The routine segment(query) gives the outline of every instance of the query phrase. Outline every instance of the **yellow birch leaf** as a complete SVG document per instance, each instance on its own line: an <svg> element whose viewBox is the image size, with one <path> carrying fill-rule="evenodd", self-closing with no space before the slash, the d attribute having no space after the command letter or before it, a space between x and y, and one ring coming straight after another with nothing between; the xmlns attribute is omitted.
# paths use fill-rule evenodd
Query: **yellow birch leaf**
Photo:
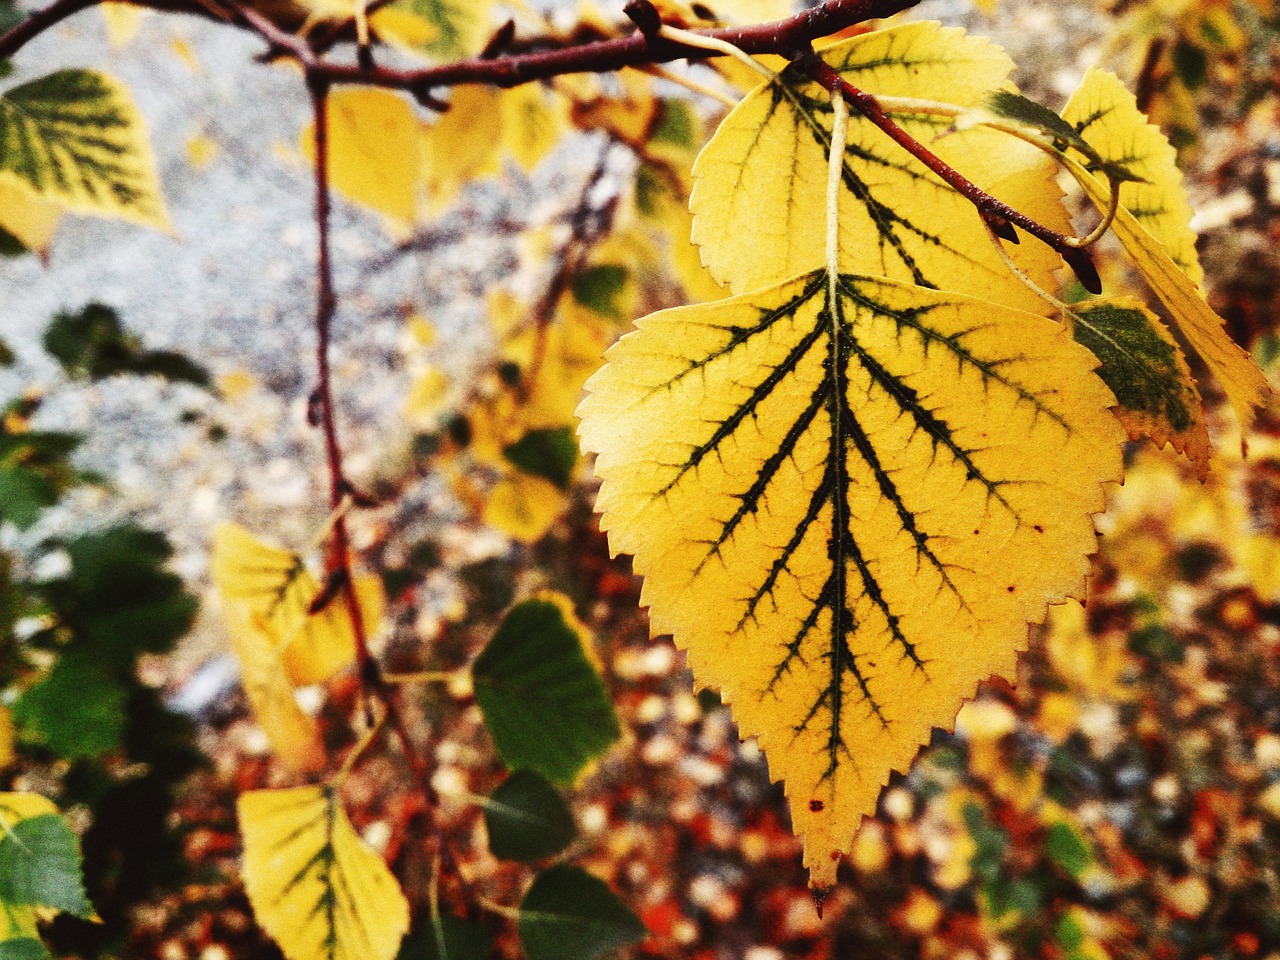
<svg viewBox="0 0 1280 960"><path fill-rule="evenodd" d="M264 630L260 621L247 602L231 600L223 602L223 614L233 652L240 667L242 684L255 718L265 734L274 754L282 764L296 771L318 771L325 765L325 755L316 722L300 708L294 695L294 688L285 675L281 660L281 649L275 638Z"/></svg>
<svg viewBox="0 0 1280 960"><path fill-rule="evenodd" d="M165 230L169 228L144 121L125 86L111 76L87 70L61 70L5 91L0 97L0 169L21 178L44 197L77 212L117 218Z"/></svg>
<svg viewBox="0 0 1280 960"><path fill-rule="evenodd" d="M307 786L289 789L251 791L240 796L237 806L244 845L244 876L246 890L259 924L275 939L289 960L392 960L409 924L409 908L400 886L382 859L356 834L333 786Z"/></svg>
<svg viewBox="0 0 1280 960"><path fill-rule="evenodd" d="M351 201L381 213L402 226L412 221L416 213L418 144L421 125L409 103L398 94L380 89L340 89L328 97L330 183L336 191ZM314 124L309 124L300 135L300 148L310 163L315 164Z"/></svg>
<svg viewBox="0 0 1280 960"><path fill-rule="evenodd" d="M826 173L833 114L828 93L790 68L775 83L758 86L725 119L697 159L690 205L694 215L693 238L713 276L740 294L825 265ZM1012 275L991 244L985 227L973 206L867 121L857 114L850 117L838 213L841 270L961 292L1043 314L1047 305ZM1012 64L1000 48L957 29L922 21L860 36L819 51L825 60L850 82L872 94L940 100L963 107L976 105L992 90L1004 87ZM900 117L900 125L970 179L1044 225L1070 229L1053 181L1054 165L1034 147L993 131L975 127L935 140L950 121L943 117ZM1060 259L1042 243L1024 243L1011 252L1020 267L1042 287L1051 290Z"/></svg>
<svg viewBox="0 0 1280 960"><path fill-rule="evenodd" d="M369 18L369 25L378 38L399 49L414 51L428 47L440 38L441 30L437 25L412 12L396 7L383 7L372 14Z"/></svg>
<svg viewBox="0 0 1280 960"><path fill-rule="evenodd" d="M24 181L9 173L0 172L0 226L18 240L27 249L42 253L46 251L64 215L64 207L39 194Z"/></svg>
<svg viewBox="0 0 1280 960"><path fill-rule="evenodd" d="M1116 164L1138 180L1120 184L1120 202L1162 246L1195 285L1203 284L1204 275L1195 246L1196 236L1190 225L1192 210L1182 183L1182 174L1176 164L1176 151L1157 127L1149 123L1136 104L1136 99L1115 75L1097 68L1089 70L1061 113L1105 162ZM1093 174L1105 186L1105 175Z"/></svg>
<svg viewBox="0 0 1280 960"><path fill-rule="evenodd" d="M254 627L277 652L287 680L294 687L323 682L355 661L355 637L348 611L346 590L337 591L319 611L312 613L309 609L322 588L296 553L266 545L237 525L224 524L215 531L210 575L225 605L243 605ZM373 633L382 616L383 600L379 579L372 576L355 577L356 595L367 635Z"/></svg>
<svg viewBox="0 0 1280 960"><path fill-rule="evenodd" d="M428 204L432 210L439 210L455 197L464 183L499 172L503 127L500 90L473 85L455 88L450 98L450 109L424 128L422 135L421 174L426 186Z"/></svg>
<svg viewBox="0 0 1280 960"><path fill-rule="evenodd" d="M451 382L447 374L438 367L431 364L417 374L410 386L404 409L405 415L410 421L420 428L429 429L436 426L439 416L445 410Z"/></svg>
<svg viewBox="0 0 1280 960"><path fill-rule="evenodd" d="M529 83L502 92L500 99L503 147L524 171L532 171L554 147L567 127L567 112L563 100L541 84Z"/></svg>
<svg viewBox="0 0 1280 960"><path fill-rule="evenodd" d="M1156 315L1132 297L1087 300L1071 308L1074 338L1101 360L1098 374L1117 397L1116 414L1132 439L1148 436L1158 448L1168 442L1195 465L1202 481L1208 474L1211 445L1203 414L1203 404L1180 347Z"/></svg>
<svg viewBox="0 0 1280 960"><path fill-rule="evenodd" d="M434 30L430 39L417 45L420 51L438 59L455 59L478 53L493 31L493 0L401 0L390 8L413 15L428 22Z"/></svg>
<svg viewBox="0 0 1280 960"><path fill-rule="evenodd" d="M904 770L935 727L947 727L981 679L1011 675L1029 623L1044 620L1046 605L1079 594L1095 540L1091 515L1103 509L1103 486L1120 478L1122 430L1109 410L1115 399L1093 372L1097 360L1051 320L959 295L878 279L817 271L742 297L655 313L610 350L579 411L583 448L598 453L596 472L603 482L597 502L612 550L633 553L654 633L670 633L687 650L697 683L720 688L745 736L756 736L769 759L771 775L784 781L813 886L831 886L838 861L892 770Z"/></svg>
<svg viewBox="0 0 1280 960"><path fill-rule="evenodd" d="M109 42L113 49L121 49L128 45L135 37L147 12L147 8L130 3L107 2L100 4L107 31Z"/></svg>
<svg viewBox="0 0 1280 960"><path fill-rule="evenodd" d="M534 543L547 533L564 510L568 500L567 494L548 480L513 469L508 475L498 482L490 494L484 509L483 520L489 525L515 539L525 543Z"/></svg>
<svg viewBox="0 0 1280 960"><path fill-rule="evenodd" d="M1222 319L1209 307L1197 285L1202 272L1194 256L1194 237L1181 212L1186 203L1176 171L1163 169L1168 156L1152 145L1152 135L1160 137L1135 108L1126 109L1128 95L1111 74L1095 70L1064 111L1064 118L1077 125L1086 124L1085 139L1107 159L1122 160L1127 149L1144 159L1146 172L1164 189L1151 196L1143 195L1135 210L1129 210L1130 196L1123 192L1112 229L1148 284L1166 306L1176 326L1216 378L1245 429L1252 420L1254 407L1263 405L1271 392L1264 375L1224 330ZM1109 186L1067 155L1062 159L1098 209L1106 209L1109 201ZM1122 184L1122 192L1134 185ZM1088 137L1092 130L1097 142ZM1087 123L1095 115L1101 119Z"/></svg>

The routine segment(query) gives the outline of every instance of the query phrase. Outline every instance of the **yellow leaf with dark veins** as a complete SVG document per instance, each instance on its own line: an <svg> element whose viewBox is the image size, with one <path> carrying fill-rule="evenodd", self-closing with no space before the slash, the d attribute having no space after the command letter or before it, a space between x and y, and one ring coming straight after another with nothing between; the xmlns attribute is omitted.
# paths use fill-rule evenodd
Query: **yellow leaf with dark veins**
<svg viewBox="0 0 1280 960"><path fill-rule="evenodd" d="M1115 399L1094 372L1097 360L1051 320L963 296L875 278L841 274L833 285L822 269L741 297L654 313L610 350L579 410L583 447L598 454L596 471L603 481L597 504L613 550L633 553L655 633L671 633L688 655L697 682L721 689L744 735L758 737L774 777L785 781L794 828L802 835L812 885L832 885L838 861L893 770L905 770L934 727L950 727L962 702L989 675L1011 676L1030 623L1043 621L1047 605L1079 594L1096 540L1091 516L1104 508L1103 486L1120 479L1123 432L1109 410Z"/></svg>

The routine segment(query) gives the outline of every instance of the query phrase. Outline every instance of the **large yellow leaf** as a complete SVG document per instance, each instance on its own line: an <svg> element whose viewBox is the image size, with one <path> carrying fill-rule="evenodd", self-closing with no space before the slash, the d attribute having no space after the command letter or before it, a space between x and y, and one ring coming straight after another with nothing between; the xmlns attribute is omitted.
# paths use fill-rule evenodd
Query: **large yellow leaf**
<svg viewBox="0 0 1280 960"><path fill-rule="evenodd" d="M388 960L395 956L409 923L408 905L398 883L381 858L364 844L352 827L333 786L310 786L290 789L250 791L239 798L238 809L244 844L244 878L247 892L259 924L275 939L289 960Z"/></svg>
<svg viewBox="0 0 1280 960"><path fill-rule="evenodd" d="M1194 284L1201 285L1204 276L1195 247L1196 236L1190 225L1192 210L1182 184L1182 175L1176 165L1176 151L1158 128L1149 123L1137 106L1135 98L1115 75L1099 68L1089 70L1063 110L1063 116L1104 161L1118 165L1137 180L1120 184L1120 202L1163 247ZM1107 183L1103 174L1094 173L1099 182Z"/></svg>
<svg viewBox="0 0 1280 960"><path fill-rule="evenodd" d="M264 544L243 528L227 523L215 530L211 575L225 606L242 606L248 615L247 619L278 652L286 678L294 687L321 682L355 662L355 641L345 591L339 591L316 613L309 610L322 589L296 553ZM384 599L379 579L372 576L356 577L356 595L367 635L374 631L381 618Z"/></svg>
<svg viewBox="0 0 1280 960"><path fill-rule="evenodd" d="M697 682L722 689L744 734L758 737L775 778L783 779L814 886L829 886L862 816L870 812L890 770L904 770L934 726L950 726L963 699L989 674L1010 675L1030 623L1044 619L1046 604L1079 594L1095 540L1091 514L1103 509L1103 484L1120 479L1122 431L1108 408L1115 400L1093 371L1097 360L1051 320L958 295L885 280L817 271L748 295L653 314L610 350L579 411L583 447L598 454L599 508L613 550L633 553L655 632L670 632L689 657Z"/></svg>
<svg viewBox="0 0 1280 960"><path fill-rule="evenodd" d="M737 294L771 284L825 264L826 176L832 118L829 93L788 68L776 83L759 86L728 115L698 158L690 205L694 213L693 238L713 276ZM838 213L841 271L877 275L964 293L1042 313L1046 305L1012 276L994 249L975 208L861 116L850 118ZM1012 63L996 46L958 30L923 21L873 33L829 46L821 56L852 83L873 94L940 100L962 107L976 105L988 92L1005 86ZM1069 230L1053 179L1053 164L1033 147L989 130L974 128L934 141L949 121L932 116L902 117L901 125L970 179L1045 225ZM1058 257L1040 243L1025 243L1013 251L1021 267L1044 288L1052 288Z"/></svg>
<svg viewBox="0 0 1280 960"><path fill-rule="evenodd" d="M402 225L411 222L415 215L417 202L420 123L408 102L393 92L370 88L337 90L328 97L330 181L334 189L348 199L385 215ZM315 162L314 125L307 125L300 137L300 147L311 163Z"/></svg>

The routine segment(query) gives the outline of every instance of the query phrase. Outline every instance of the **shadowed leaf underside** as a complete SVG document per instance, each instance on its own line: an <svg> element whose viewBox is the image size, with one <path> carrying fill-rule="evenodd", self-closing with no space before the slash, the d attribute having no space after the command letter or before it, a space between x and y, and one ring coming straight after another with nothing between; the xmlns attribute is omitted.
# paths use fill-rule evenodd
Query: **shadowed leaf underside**
<svg viewBox="0 0 1280 960"><path fill-rule="evenodd" d="M238 807L245 852L243 871L247 892L259 923L278 943L289 960L388 960L395 956L408 925L408 905L394 877L380 857L365 845L352 827L332 786L310 786L288 789L251 791L240 796Z"/></svg>
<svg viewBox="0 0 1280 960"><path fill-rule="evenodd" d="M597 504L613 550L634 553L655 633L670 632L688 655L698 683L720 688L745 735L758 736L775 778L785 780L795 830L804 836L806 865L817 888L834 883L837 861L892 770L904 770L934 726L950 727L962 700L989 674L1010 675L1030 622L1042 621L1046 604L1078 594L1095 541L1091 515L1103 508L1102 486L1120 478L1122 432L1108 409L1114 398L1093 372L1097 361L1054 322L971 298L878 279L817 271L746 296L653 314L610 350L579 411L583 446L598 454L596 472L604 480Z"/></svg>
<svg viewBox="0 0 1280 960"><path fill-rule="evenodd" d="M694 214L693 237L712 276L740 294L825 265L826 174L833 116L828 93L790 68L775 82L755 89L728 115L697 159L690 207ZM841 271L887 277L939 289L953 290L1043 314L1045 304L1013 277L998 257L973 206L865 119L856 114L850 117L838 212ZM846 80L875 95L935 99L965 107L977 104L992 90L1006 86L1012 63L997 47L957 29L921 22L876 32L830 46L820 53ZM899 124L978 185L1053 229L1069 230L1057 190L1052 188L1053 163L1035 148L993 131L975 128L939 137L950 121L930 116L901 116ZM1051 289L1060 259L1044 245L1028 243L1012 249L1018 264L1041 286Z"/></svg>

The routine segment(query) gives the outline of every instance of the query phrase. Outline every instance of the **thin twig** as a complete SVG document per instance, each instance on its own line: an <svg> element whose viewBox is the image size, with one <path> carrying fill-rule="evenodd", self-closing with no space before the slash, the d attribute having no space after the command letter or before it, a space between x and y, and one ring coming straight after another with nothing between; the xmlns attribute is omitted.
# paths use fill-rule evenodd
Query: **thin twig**
<svg viewBox="0 0 1280 960"><path fill-rule="evenodd" d="M0 36L0 58L12 57L28 42L72 15L97 4L103 0L55 0L52 4L31 14Z"/></svg>

